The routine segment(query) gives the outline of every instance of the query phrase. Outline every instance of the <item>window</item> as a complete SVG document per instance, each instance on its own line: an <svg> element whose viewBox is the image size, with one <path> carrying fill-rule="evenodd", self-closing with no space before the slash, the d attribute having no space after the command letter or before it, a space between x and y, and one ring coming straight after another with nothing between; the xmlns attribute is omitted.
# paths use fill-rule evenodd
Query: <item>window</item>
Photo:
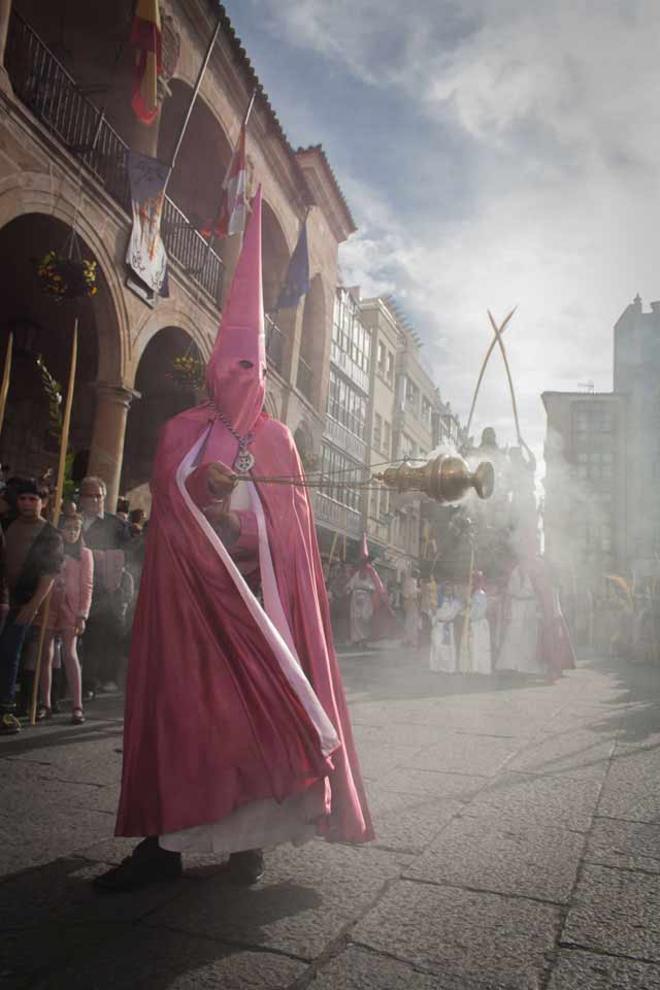
<svg viewBox="0 0 660 990"><path fill-rule="evenodd" d="M361 439L366 440L367 397L353 387L350 383L331 368L329 386L327 412L329 416Z"/></svg>
<svg viewBox="0 0 660 990"><path fill-rule="evenodd" d="M372 446L376 449L381 451L382 439L382 433L383 423L382 418L377 412L374 416L374 420Z"/></svg>
<svg viewBox="0 0 660 990"><path fill-rule="evenodd" d="M401 433L401 446L400 457L402 460L409 459L414 459L416 455L415 444L411 437L405 433Z"/></svg>
<svg viewBox="0 0 660 990"><path fill-rule="evenodd" d="M368 374L371 352L371 331L361 323L359 315L359 305L345 289L337 288L333 322L332 342L335 348L348 356L354 364Z"/></svg>
<svg viewBox="0 0 660 990"><path fill-rule="evenodd" d="M430 427L431 423L432 411L432 404L426 396L423 396L421 410L423 423L429 427Z"/></svg>
<svg viewBox="0 0 660 990"><path fill-rule="evenodd" d="M379 341L377 347L377 368L380 374L384 375L386 370L386 349L384 343L381 341Z"/></svg>
<svg viewBox="0 0 660 990"><path fill-rule="evenodd" d="M327 444L321 444L321 477L319 485L319 490L332 499L356 511L360 511L360 489L354 486L363 478L362 468L341 452Z"/></svg>
<svg viewBox="0 0 660 990"><path fill-rule="evenodd" d="M386 378L388 383L392 384L394 375L394 354L388 350L387 353L387 359Z"/></svg>
<svg viewBox="0 0 660 990"><path fill-rule="evenodd" d="M382 451L385 456L389 458L391 456L392 444L392 434L391 425L386 419L383 424L383 440Z"/></svg>

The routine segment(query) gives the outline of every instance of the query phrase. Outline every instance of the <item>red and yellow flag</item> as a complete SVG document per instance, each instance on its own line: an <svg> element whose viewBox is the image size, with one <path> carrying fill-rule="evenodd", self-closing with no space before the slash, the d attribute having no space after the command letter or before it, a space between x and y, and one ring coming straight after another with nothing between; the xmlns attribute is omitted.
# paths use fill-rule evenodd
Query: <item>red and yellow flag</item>
<svg viewBox="0 0 660 990"><path fill-rule="evenodd" d="M138 119L146 124L150 124L155 120L158 110L157 83L158 75L161 68L161 24L158 0L138 0L129 43L136 49L135 77L131 105Z"/></svg>

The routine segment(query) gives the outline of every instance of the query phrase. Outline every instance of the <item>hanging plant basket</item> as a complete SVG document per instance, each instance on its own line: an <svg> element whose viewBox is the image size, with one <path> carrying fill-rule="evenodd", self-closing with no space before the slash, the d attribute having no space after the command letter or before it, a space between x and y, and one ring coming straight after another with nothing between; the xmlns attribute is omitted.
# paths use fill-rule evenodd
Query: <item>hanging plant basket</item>
<svg viewBox="0 0 660 990"><path fill-rule="evenodd" d="M87 297L93 297L98 291L96 280L97 262L86 258L78 260L60 255L54 250L50 250L40 259L34 262L36 271L42 290L52 297L56 302Z"/></svg>
<svg viewBox="0 0 660 990"><path fill-rule="evenodd" d="M203 391L205 384L206 368L204 362L198 357L189 354L176 357L172 360L168 376L177 388L187 391Z"/></svg>

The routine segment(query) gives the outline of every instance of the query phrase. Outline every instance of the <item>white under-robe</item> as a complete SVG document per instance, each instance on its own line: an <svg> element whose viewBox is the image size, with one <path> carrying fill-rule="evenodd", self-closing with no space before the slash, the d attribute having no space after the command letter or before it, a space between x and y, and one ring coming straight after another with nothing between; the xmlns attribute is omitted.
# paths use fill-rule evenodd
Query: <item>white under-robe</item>
<svg viewBox="0 0 660 990"><path fill-rule="evenodd" d="M473 593L470 616L470 672L480 674L491 674L492 670L490 626L487 617L488 600L486 594L483 590L478 590Z"/></svg>
<svg viewBox="0 0 660 990"><path fill-rule="evenodd" d="M502 643L497 663L498 669L518 671L524 673L541 673L541 668L538 657L538 643L539 623L537 599L530 577L519 568L515 567L509 580L506 593L505 605L509 613L503 632Z"/></svg>
<svg viewBox="0 0 660 990"><path fill-rule="evenodd" d="M431 643L429 664L430 670L436 672L455 673L457 668L456 663L456 649L453 623L461 608L461 602L455 598L446 598L434 613L432 621Z"/></svg>

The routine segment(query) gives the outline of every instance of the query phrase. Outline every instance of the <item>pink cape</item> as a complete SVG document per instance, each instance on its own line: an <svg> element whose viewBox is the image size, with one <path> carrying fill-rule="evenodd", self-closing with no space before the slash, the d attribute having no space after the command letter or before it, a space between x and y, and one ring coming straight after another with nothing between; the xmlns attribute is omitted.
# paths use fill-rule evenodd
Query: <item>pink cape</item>
<svg viewBox="0 0 660 990"><path fill-rule="evenodd" d="M201 463L220 459L231 465L235 453L209 402L179 415L163 428L151 486L154 498L141 586L135 617L127 685L122 785L116 835L160 835L218 821L249 802L274 798L278 803L328 777L331 790L331 809L318 823L318 832L329 839L363 843L374 837L354 746L339 669L333 649L328 605L309 500L304 488L278 484L256 484L264 512L277 587L296 650L308 679L341 742L330 758L323 755L316 730L294 690L274 660L271 648L187 505L175 478L182 461L213 422ZM262 414L254 427L254 476L303 475L289 429Z"/></svg>

